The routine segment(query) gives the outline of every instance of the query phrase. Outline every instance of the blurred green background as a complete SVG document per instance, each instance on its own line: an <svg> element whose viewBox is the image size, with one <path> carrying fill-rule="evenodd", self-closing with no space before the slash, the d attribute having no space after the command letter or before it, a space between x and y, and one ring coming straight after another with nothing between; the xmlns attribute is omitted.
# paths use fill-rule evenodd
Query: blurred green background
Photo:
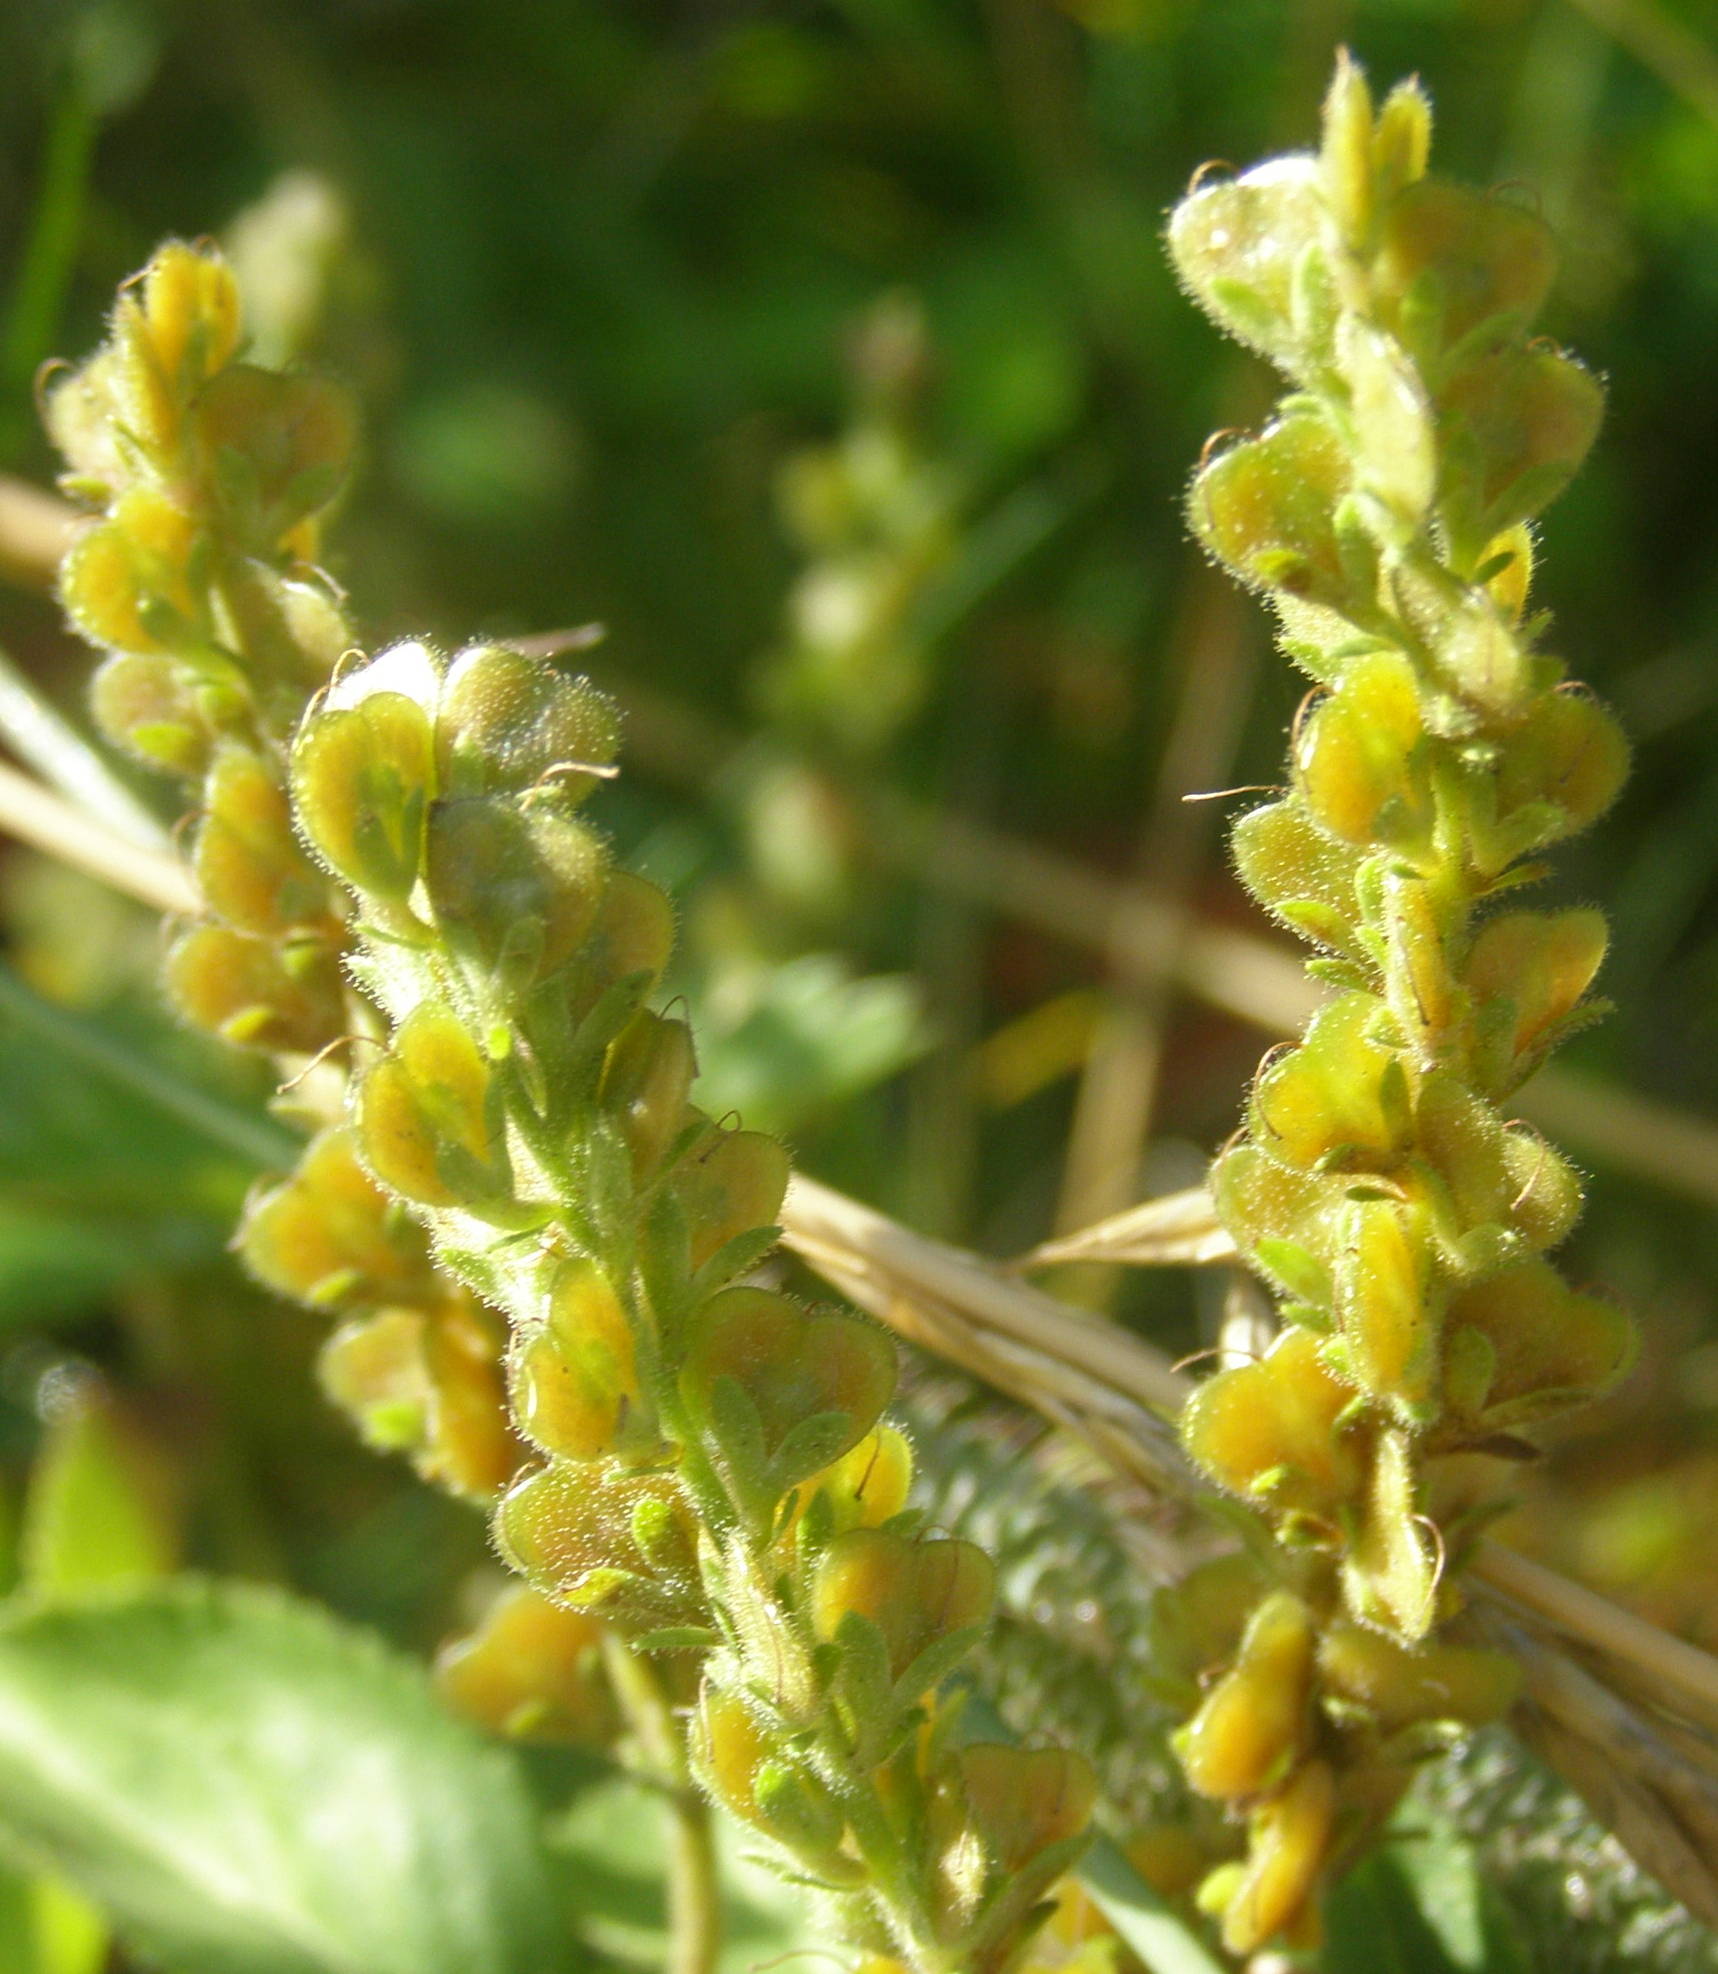
<svg viewBox="0 0 1718 1974"><path fill-rule="evenodd" d="M1574 1045L1581 1123L1565 1135L1595 1180L1572 1271L1637 1303L1651 1338L1644 1371L1529 1492L1522 1540L1711 1643L1718 1584L1701 1520L1718 1473L1718 1007L1718 7L1678 0L828 0L772 5L704 1L2 0L0 40L0 468L46 485L55 471L29 407L39 364L93 346L115 284L166 234L224 236L250 285L259 348L344 375L365 403L368 445L331 557L374 635L533 635L600 620L592 669L631 709L628 775L605 799L608 827L683 900L683 989L703 1017L710 1101L786 1131L806 1168L926 1228L1004 1254L1197 1174L1234 1119L1264 1032L1219 1004L1263 992L1218 934L1264 931L1225 869L1222 802L1185 806L1182 793L1272 782L1302 686L1188 541L1179 496L1207 433L1261 413L1268 384L1175 290L1158 236L1194 165L1304 143L1339 42L1384 82L1416 70L1431 88L1446 171L1529 186L1563 237L1567 263L1546 327L1611 380L1600 448L1546 525L1542 587L1573 670L1619 707L1639 752L1623 804L1555 879L1613 911L1615 1017ZM97 1393L145 1442L176 1554L301 1585L419 1642L443 1630L482 1539L474 1520L349 1447L312 1389L310 1319L268 1307L222 1256L261 1089L153 1014L150 921L16 852L3 870L12 961L75 1025L6 1029L0 1066L0 1478L14 1503L39 1436ZM57 703L75 710L89 662L40 593L0 588L0 644ZM1054 1280L1180 1350L1197 1347L1212 1315L1185 1276ZM234 1129L162 1103L91 1057L91 1037L213 1101Z"/></svg>

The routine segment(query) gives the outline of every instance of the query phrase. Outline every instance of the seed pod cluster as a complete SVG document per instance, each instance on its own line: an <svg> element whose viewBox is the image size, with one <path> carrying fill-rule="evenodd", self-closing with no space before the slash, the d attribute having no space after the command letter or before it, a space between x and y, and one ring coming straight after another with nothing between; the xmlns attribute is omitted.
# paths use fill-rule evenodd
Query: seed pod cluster
<svg viewBox="0 0 1718 1974"><path fill-rule="evenodd" d="M613 708L585 681L507 647L479 644L449 657L412 642L345 672L301 722L289 754L293 815L310 852L351 893L355 974L381 1013L386 1042L356 1074L346 1140L372 1179L423 1223L438 1263L507 1319L511 1417L535 1456L496 1506L495 1537L538 1601L502 1607L447 1673L491 1717L518 1723L534 1708L584 1720L579 1625L600 1624L640 1652L660 1654L695 1686L691 1759L707 1789L841 1906L851 1936L928 1970L1002 1968L1041 1916L1042 1894L1079 1849L1095 1786L1083 1761L1055 1750L961 1745L940 1689L989 1616L993 1567L976 1546L928 1533L906 1503L912 1461L905 1440L881 1419L896 1380L893 1343L865 1319L795 1301L747 1279L773 1244L788 1164L776 1140L711 1120L690 1101L696 1059L687 1025L649 1005L673 943L672 911L659 889L618 867L580 811L618 745Z"/></svg>
<svg viewBox="0 0 1718 1974"><path fill-rule="evenodd" d="M245 363L240 300L231 271L216 249L168 242L120 293L107 341L87 363L52 380L46 395L47 425L69 463L64 488L95 512L61 565L60 592L74 626L106 653L91 694L98 726L119 748L180 783L195 804L190 861L206 911L171 943L166 984L181 1015L229 1043L290 1061L319 1054L365 1021L343 978L347 900L295 834L285 785L286 741L305 703L354 641L339 592L317 566L322 516L346 477L355 441L354 414L344 392L322 378ZM264 1284L343 1320L323 1353L324 1383L374 1445L410 1452L424 1474L464 1495L492 1498L517 1466L520 1448L506 1421L500 1321L430 1267L422 1232L379 1190L359 1162L346 1129L320 1134L291 1177L252 1203L240 1244Z"/></svg>
<svg viewBox="0 0 1718 1974"><path fill-rule="evenodd" d="M1235 1953L1312 1936L1316 1890L1333 1862L1365 1841L1405 1785L1410 1763L1452 1729L1497 1717L1512 1700L1514 1669L1492 1654L1433 1635L1461 1606L1453 1572L1463 1528L1436 1525L1435 1461L1454 1452L1527 1452L1520 1429L1605 1391L1629 1366L1634 1329L1621 1311L1570 1288L1547 1258L1580 1211L1580 1180L1548 1143L1506 1114L1510 1095L1596 1006L1587 996L1606 946L1601 914L1520 906L1544 851L1602 815L1626 772L1626 746L1611 716L1565 677L1528 605L1532 522L1579 464L1599 425L1601 392L1588 371L1529 332L1555 268L1548 229L1529 207L1428 176L1429 110L1417 84L1400 85L1377 110L1361 73L1344 59L1326 105L1322 147L1192 191L1171 218L1170 245L1181 279L1214 320L1285 371L1293 388L1265 429L1210 455L1193 480L1189 515L1207 549L1278 611L1284 648L1316 681L1293 732L1288 792L1242 819L1233 840L1240 876L1265 908L1320 949L1311 969L1334 990L1298 1044L1268 1059L1253 1085L1243 1130L1215 1162L1212 1187L1237 1247L1280 1296L1283 1331L1265 1356L1207 1379L1186 1409L1182 1437L1199 1468L1252 1508L1277 1541L1271 1566L1239 1562L1181 1587L1164 1633L1191 1712L1178 1743L1190 1783L1247 1822L1247 1855L1211 1874L1201 1894Z"/></svg>

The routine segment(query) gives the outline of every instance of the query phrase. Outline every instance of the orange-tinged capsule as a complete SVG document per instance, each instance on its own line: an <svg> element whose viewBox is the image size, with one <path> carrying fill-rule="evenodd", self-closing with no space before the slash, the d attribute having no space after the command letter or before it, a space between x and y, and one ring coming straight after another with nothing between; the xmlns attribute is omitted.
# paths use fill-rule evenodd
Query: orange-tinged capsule
<svg viewBox="0 0 1718 1974"><path fill-rule="evenodd" d="M1390 810L1392 840L1423 832L1430 818L1427 791L1417 758L1424 736L1419 694L1412 665L1399 653L1381 650L1356 657L1345 667L1338 690L1324 701L1301 729L1296 752L1296 778L1313 817L1336 836L1352 844L1369 845L1377 841L1386 809Z"/></svg>
<svg viewBox="0 0 1718 1974"><path fill-rule="evenodd" d="M1335 1779L1329 1764L1319 1759L1302 1765L1281 1793L1260 1808L1252 1819L1245 1871L1223 1914L1222 1941L1229 1953L1252 1954L1293 1925L1315 1890L1330 1853L1336 1810Z"/></svg>
<svg viewBox="0 0 1718 1974"><path fill-rule="evenodd" d="M238 1243L247 1267L264 1285L323 1307L361 1300L413 1299L414 1292L428 1294L433 1284L423 1235L378 1186L359 1162L352 1127L342 1124L324 1131L307 1147L291 1177L254 1200L245 1212Z"/></svg>
<svg viewBox="0 0 1718 1974"><path fill-rule="evenodd" d="M1217 1373L1198 1387L1182 1415L1181 1433L1190 1455L1219 1485L1246 1497L1265 1486L1273 1503L1317 1515L1329 1515L1353 1496L1364 1474L1359 1449L1351 1434L1338 1432L1335 1421L1354 1399L1354 1389L1333 1376L1321 1360L1319 1339L1308 1330L1293 1327L1279 1336L1264 1359Z"/></svg>
<svg viewBox="0 0 1718 1974"><path fill-rule="evenodd" d="M736 1236L775 1224L785 1195L791 1165L780 1142L760 1132L715 1130L712 1137L685 1155L673 1169L670 1182L682 1205L690 1234L692 1266L700 1267Z"/></svg>
<svg viewBox="0 0 1718 1974"><path fill-rule="evenodd" d="M1302 1600L1286 1590L1269 1594L1249 1619L1234 1666L1213 1686L1195 1715L1175 1736L1176 1751L1191 1786L1201 1794L1224 1802L1253 1797L1277 1785L1304 1748L1309 1728L1308 1707L1315 1636L1312 1614Z"/></svg>
<svg viewBox="0 0 1718 1974"><path fill-rule="evenodd" d="M857 1317L833 1312L809 1313L779 1294L759 1288L737 1287L720 1291L701 1310L679 1381L688 1404L708 1423L718 1418L714 1391L720 1380L731 1380L748 1396L759 1420L765 1457L777 1461L792 1430L819 1415L845 1414L846 1426L834 1455L846 1453L870 1432L893 1392L896 1376L895 1347L883 1331ZM776 1473L783 1488L805 1479L827 1460L831 1448L825 1440L809 1469Z"/></svg>
<svg viewBox="0 0 1718 1974"><path fill-rule="evenodd" d="M456 1710L502 1736L602 1749L610 1746L619 1727L616 1703L602 1668L600 1623L584 1614L563 1609L524 1584L510 1584L498 1595L475 1630L444 1645L434 1661L438 1691Z"/></svg>
<svg viewBox="0 0 1718 1974"><path fill-rule="evenodd" d="M1586 908L1553 913L1513 911L1488 920L1476 937L1465 973L1475 1001L1508 1000L1516 1011L1508 1043L1515 1058L1527 1057L1543 1035L1572 1012L1589 988L1603 960L1609 932L1602 912Z"/></svg>
<svg viewBox="0 0 1718 1974"><path fill-rule="evenodd" d="M170 999L189 1021L235 1045L273 1053L314 1054L340 1035L344 1026L343 986L333 949L320 938L308 938L287 947L222 925L205 923L183 933L169 952L165 974Z"/></svg>
<svg viewBox="0 0 1718 1974"><path fill-rule="evenodd" d="M616 1450L629 1424L649 1430L649 1420L639 1418L642 1400L631 1321L607 1276L591 1262L571 1262L558 1274L550 1294L548 1322L541 1332L521 1343L515 1359L514 1394L521 1429L545 1452L589 1460Z"/></svg>
<svg viewBox="0 0 1718 1974"><path fill-rule="evenodd" d="M973 1828L977 1831L993 1871L1016 1873L1044 1851L1077 1836L1088 1824L1097 1794L1097 1780L1090 1763L1076 1753L1058 1748L1030 1748L974 1742L958 1750L955 1759L959 1785Z"/></svg>
<svg viewBox="0 0 1718 1974"><path fill-rule="evenodd" d="M886 1643L891 1677L898 1678L927 1647L942 1638L983 1622L992 1606L995 1570L986 1552L963 1540L948 1538L915 1539L884 1529L857 1529L837 1538L819 1559L812 1597L813 1624L820 1638L835 1639L843 1619L852 1612L876 1624Z"/></svg>

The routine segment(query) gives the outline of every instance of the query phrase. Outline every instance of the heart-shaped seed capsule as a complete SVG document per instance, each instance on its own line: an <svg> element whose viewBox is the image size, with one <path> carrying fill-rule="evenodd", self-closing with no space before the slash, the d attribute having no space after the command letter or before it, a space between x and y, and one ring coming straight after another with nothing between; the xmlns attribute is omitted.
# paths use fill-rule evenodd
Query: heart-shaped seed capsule
<svg viewBox="0 0 1718 1974"><path fill-rule="evenodd" d="M761 1434L761 1453L783 1490L847 1452L870 1432L893 1392L896 1375L895 1349L886 1334L858 1318L832 1312L809 1314L783 1296L762 1289L739 1287L720 1292L703 1309L679 1382L687 1402L718 1439L724 1414L718 1387L725 1380L738 1388L753 1409ZM805 1454L796 1460L790 1436L820 1417L832 1420L828 1432L807 1436ZM777 1465L785 1454L789 1468Z"/></svg>
<svg viewBox="0 0 1718 1974"><path fill-rule="evenodd" d="M836 1539L819 1561L813 1592L813 1623L820 1638L835 1640L843 1620L852 1613L870 1621L882 1633L891 1677L898 1678L927 1647L953 1634L984 1622L991 1608L996 1571L987 1554L973 1544L953 1538L916 1539L885 1529L858 1529Z"/></svg>
<svg viewBox="0 0 1718 1974"><path fill-rule="evenodd" d="M1192 1457L1221 1486L1244 1497L1266 1494L1274 1505L1327 1517L1354 1496L1364 1473L1362 1450L1353 1432L1338 1432L1336 1422L1355 1397L1353 1388L1334 1377L1321 1360L1319 1339L1307 1329L1285 1330L1261 1361L1219 1372L1198 1388L1183 1414L1182 1435Z"/></svg>

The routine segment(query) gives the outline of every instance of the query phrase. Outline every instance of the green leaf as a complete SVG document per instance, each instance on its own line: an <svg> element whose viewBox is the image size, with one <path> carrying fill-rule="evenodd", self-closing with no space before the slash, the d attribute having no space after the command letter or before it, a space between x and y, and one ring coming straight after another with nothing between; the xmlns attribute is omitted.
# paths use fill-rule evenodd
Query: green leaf
<svg viewBox="0 0 1718 1974"><path fill-rule="evenodd" d="M110 1912L121 1935L183 1974L559 1974L580 1964L560 1931L518 1767L444 1713L421 1670L314 1609L253 1588L179 1581L73 1608L13 1608L0 1625L0 1837L57 1868Z"/></svg>
<svg viewBox="0 0 1718 1974"><path fill-rule="evenodd" d="M565 1876L579 1931L589 1944L630 1971L658 1974L668 1961L667 1911L662 1863L669 1841L669 1811L659 1795L629 1778L611 1773L579 1794L550 1837L551 1853ZM717 1974L753 1974L761 1967L802 1954L812 1967L811 1951L827 1948L827 1934L811 1901L745 1853L750 1836L724 1816L714 1822L723 1918L723 1943Z"/></svg>
<svg viewBox="0 0 1718 1974"><path fill-rule="evenodd" d="M1101 1838L1090 1847L1076 1875L1120 1937L1155 1974L1223 1974L1223 1963L1209 1950L1186 1920L1138 1874L1112 1842Z"/></svg>

